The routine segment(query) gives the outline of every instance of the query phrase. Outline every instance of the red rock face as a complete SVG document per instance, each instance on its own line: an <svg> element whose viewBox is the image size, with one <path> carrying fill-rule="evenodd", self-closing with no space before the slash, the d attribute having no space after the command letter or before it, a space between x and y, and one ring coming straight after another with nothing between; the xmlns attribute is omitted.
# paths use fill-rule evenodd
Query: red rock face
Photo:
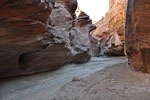
<svg viewBox="0 0 150 100"><path fill-rule="evenodd" d="M107 12L105 17L104 17L99 21L96 23L97 29L91 32L92 36L99 40L101 52L103 54L114 56L120 55L124 55L124 42L125 38L124 34L125 34L124 30L125 24L125 14L126 10L127 0L110 0L110 8L108 12Z"/></svg>
<svg viewBox="0 0 150 100"><path fill-rule="evenodd" d="M129 62L131 65L132 66L139 71L147 72L150 73L150 39L150 34L149 30L150 22L150 0L129 0L128 5L127 15L126 26L126 51L128 56Z"/></svg>
<svg viewBox="0 0 150 100"><path fill-rule="evenodd" d="M0 28L0 58L1 56L0 62L1 66L0 71L0 76L3 76L3 74L10 73L10 74L16 71L17 73L20 68L19 63L19 57L23 54L28 52L32 52L41 50L43 46L38 40L47 30L47 23L48 17L52 9L52 8L45 9L45 4L40 2L39 0L17 0L13 1L7 0L1 0L0 3Z"/></svg>
<svg viewBox="0 0 150 100"><path fill-rule="evenodd" d="M73 33L77 31L71 31L75 29L72 26L75 19L73 16L77 5L77 0L67 0L60 2L61 0L54 0L0 0L0 57L0 78L8 77L18 75L29 74L44 71L50 70L54 70L68 63L82 63L86 62L91 58L88 52L88 48L83 46L84 42L79 44L71 45L71 40L70 36L75 37L80 37ZM78 49L75 48L78 47ZM55 3L55 8L54 6Z"/></svg>

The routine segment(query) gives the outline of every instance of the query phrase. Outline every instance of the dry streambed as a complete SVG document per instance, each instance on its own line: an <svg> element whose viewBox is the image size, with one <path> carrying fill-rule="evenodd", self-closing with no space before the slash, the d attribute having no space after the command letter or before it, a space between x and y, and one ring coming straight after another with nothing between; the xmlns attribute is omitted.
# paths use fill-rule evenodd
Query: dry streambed
<svg viewBox="0 0 150 100"><path fill-rule="evenodd" d="M5 79L0 81L0 100L32 100L45 99L51 95L55 94L56 91L56 94L58 90L65 84L73 80L75 81L81 78L78 77L85 77L90 75L91 74L104 69L104 68L109 67L112 65L120 64L126 62L126 58L124 57L113 57L111 58L92 58L88 63L76 65L75 64L71 64L67 65L62 68L52 72L46 72L38 74L26 76L24 76L13 78ZM100 75L99 77L101 77Z"/></svg>

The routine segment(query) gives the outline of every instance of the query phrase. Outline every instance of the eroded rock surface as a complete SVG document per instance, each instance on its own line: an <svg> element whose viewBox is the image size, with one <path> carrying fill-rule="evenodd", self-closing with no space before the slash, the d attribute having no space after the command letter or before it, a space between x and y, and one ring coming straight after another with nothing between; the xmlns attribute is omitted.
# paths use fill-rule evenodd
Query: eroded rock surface
<svg viewBox="0 0 150 100"><path fill-rule="evenodd" d="M78 35L71 31L75 28L74 27L76 18L75 16L75 11L77 7L77 1L75 0L37 0L17 0L13 1L7 0L1 0L0 3L0 60L0 78L18 75L29 74L44 71L57 69L65 64L70 63L82 63L86 62L90 59L90 55L87 47L86 50L83 41L79 45L78 50L74 49L78 44L78 43L73 46L71 44L71 37Z"/></svg>
<svg viewBox="0 0 150 100"><path fill-rule="evenodd" d="M9 75L13 73L18 72L23 69L25 69L20 66L20 63L22 63L22 59L24 62L27 60L23 60L23 54L24 55L26 55L26 53L31 53L41 51L44 47L44 43L43 45L40 41L42 37L42 36L47 30L47 20L49 15L52 10L52 6L46 5L45 6L45 2L43 3L42 3L38 0L28 0L30 1L24 0L9 1L7 0L1 0L0 3L1 8L0 9L0 56L0 66L1 64L0 71L0 77L2 77L6 75ZM53 2L49 2L50 4ZM27 68L28 66L24 67Z"/></svg>
<svg viewBox="0 0 150 100"><path fill-rule="evenodd" d="M147 72L150 73L150 39L150 34L149 30L150 22L150 0L129 0L128 5L127 15L126 26L126 51L128 56L129 62L133 67L139 71Z"/></svg>
<svg viewBox="0 0 150 100"><path fill-rule="evenodd" d="M124 30L125 24L125 14L126 10L127 0L110 0L110 8L108 12L106 13L105 17L104 17L99 21L96 23L97 29L92 32L91 31L92 36L93 36L97 39L99 40L100 52L103 54L114 56L120 55L124 55L124 42L125 38L124 34L125 34Z"/></svg>
<svg viewBox="0 0 150 100"><path fill-rule="evenodd" d="M78 44L83 45L81 46L88 50L91 55L93 54L91 50L91 45L89 37L89 33L96 28L96 26L92 24L92 21L86 13L82 11L77 18L75 22L75 27L71 30L74 32L71 32L75 34L73 35L77 37L75 38L76 37L72 37L71 43L75 46L77 47Z"/></svg>

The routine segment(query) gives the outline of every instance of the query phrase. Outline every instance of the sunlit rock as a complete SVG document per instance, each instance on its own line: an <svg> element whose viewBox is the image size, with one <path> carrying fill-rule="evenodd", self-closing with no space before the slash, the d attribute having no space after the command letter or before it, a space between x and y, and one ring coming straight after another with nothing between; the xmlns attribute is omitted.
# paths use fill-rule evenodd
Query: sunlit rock
<svg viewBox="0 0 150 100"><path fill-rule="evenodd" d="M103 54L113 56L117 56L124 55L124 44L125 38L124 34L125 34L124 30L125 24L125 14L126 10L127 0L110 0L110 8L108 12L106 13L105 17L104 17L99 21L96 23L97 29L91 32L92 36L99 40L100 51L102 55Z"/></svg>

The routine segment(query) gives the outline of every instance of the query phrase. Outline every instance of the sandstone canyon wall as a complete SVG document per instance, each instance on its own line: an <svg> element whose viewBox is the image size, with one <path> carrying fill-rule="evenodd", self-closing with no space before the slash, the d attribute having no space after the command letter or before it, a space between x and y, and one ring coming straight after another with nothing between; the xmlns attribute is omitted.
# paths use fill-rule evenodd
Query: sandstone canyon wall
<svg viewBox="0 0 150 100"><path fill-rule="evenodd" d="M148 73L150 73L150 31L149 33L150 25L150 0L129 0L128 5L127 13L126 26L126 50L129 62L136 70Z"/></svg>
<svg viewBox="0 0 150 100"><path fill-rule="evenodd" d="M88 16L89 15L83 14L76 18L75 13L77 6L77 0L0 0L0 57L0 78L13 76L18 75L28 74L40 72L50 70L54 70L68 63L82 63L86 62L90 59L89 42L88 33L93 29L94 29Z"/></svg>
<svg viewBox="0 0 150 100"><path fill-rule="evenodd" d="M92 31L90 34L98 40L94 42L96 43L100 43L99 44L95 44L100 48L100 52L103 56L104 54L106 55L115 56L124 55L124 51L125 33L125 25L126 11L127 1L129 0L110 0L110 6L109 10L103 18L99 21L96 24L97 27L96 30Z"/></svg>

